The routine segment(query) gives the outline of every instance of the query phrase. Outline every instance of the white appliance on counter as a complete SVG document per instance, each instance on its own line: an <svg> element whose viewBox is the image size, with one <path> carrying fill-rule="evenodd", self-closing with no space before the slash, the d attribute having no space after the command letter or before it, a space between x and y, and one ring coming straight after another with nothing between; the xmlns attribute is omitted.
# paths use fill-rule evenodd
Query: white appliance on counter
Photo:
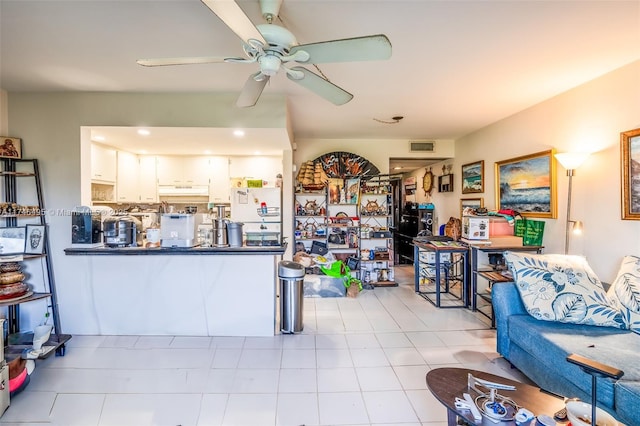
<svg viewBox="0 0 640 426"><path fill-rule="evenodd" d="M160 223L161 235L161 247L176 248L187 248L194 247L195 243L195 219L193 214L181 213L169 213L165 214L162 214Z"/></svg>
<svg viewBox="0 0 640 426"><path fill-rule="evenodd" d="M230 220L233 222L240 222L244 224L243 230L247 245L281 245L282 229L282 197L281 188L233 188L231 191L231 203Z"/></svg>

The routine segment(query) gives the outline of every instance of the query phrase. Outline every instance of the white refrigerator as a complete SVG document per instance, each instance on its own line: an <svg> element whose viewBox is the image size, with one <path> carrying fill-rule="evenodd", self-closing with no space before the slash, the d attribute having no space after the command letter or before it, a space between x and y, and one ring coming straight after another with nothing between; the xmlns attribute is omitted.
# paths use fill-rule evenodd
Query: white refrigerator
<svg viewBox="0 0 640 426"><path fill-rule="evenodd" d="M243 233L271 232L275 232L279 233L278 240L281 241L282 235L282 195L281 188L231 188L231 203L230 220L233 222L244 222Z"/></svg>

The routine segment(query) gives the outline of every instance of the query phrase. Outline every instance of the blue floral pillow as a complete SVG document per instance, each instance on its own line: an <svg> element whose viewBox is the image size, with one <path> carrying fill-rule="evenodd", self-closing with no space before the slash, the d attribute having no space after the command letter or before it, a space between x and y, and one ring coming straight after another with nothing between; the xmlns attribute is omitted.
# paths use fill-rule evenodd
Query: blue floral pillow
<svg viewBox="0 0 640 426"><path fill-rule="evenodd" d="M640 258L633 256L625 256L622 262L616 278L607 293L621 311L624 319L632 330L640 331Z"/></svg>
<svg viewBox="0 0 640 426"><path fill-rule="evenodd" d="M580 256L551 254L543 255L513 252L505 252L505 260L511 271L523 302L529 314L540 320L621 328L626 328L626 322L616 304L609 299L600 281L590 267L585 258Z"/></svg>

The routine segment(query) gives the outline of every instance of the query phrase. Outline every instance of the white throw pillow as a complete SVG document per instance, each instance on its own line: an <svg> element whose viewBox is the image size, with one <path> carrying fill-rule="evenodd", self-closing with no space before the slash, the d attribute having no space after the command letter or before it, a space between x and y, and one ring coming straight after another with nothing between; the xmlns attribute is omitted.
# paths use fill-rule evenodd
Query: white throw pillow
<svg viewBox="0 0 640 426"><path fill-rule="evenodd" d="M624 257L616 277L607 294L614 303L616 303L629 327L633 330L640 331L640 258L638 257L629 255Z"/></svg>
<svg viewBox="0 0 640 426"><path fill-rule="evenodd" d="M506 252L504 257L512 273L521 297L528 313L534 317L541 320L580 324L626 328L626 323L616 304L609 299L600 281L582 256L551 254L542 255L516 252Z"/></svg>

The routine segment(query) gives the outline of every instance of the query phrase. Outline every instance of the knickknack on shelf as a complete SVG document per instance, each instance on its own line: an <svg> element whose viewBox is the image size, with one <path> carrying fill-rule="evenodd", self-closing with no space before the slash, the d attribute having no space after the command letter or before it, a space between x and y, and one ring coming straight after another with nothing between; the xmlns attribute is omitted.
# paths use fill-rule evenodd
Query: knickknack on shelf
<svg viewBox="0 0 640 426"><path fill-rule="evenodd" d="M441 192L453 192L453 174L445 174L443 175L438 177L438 191Z"/></svg>

